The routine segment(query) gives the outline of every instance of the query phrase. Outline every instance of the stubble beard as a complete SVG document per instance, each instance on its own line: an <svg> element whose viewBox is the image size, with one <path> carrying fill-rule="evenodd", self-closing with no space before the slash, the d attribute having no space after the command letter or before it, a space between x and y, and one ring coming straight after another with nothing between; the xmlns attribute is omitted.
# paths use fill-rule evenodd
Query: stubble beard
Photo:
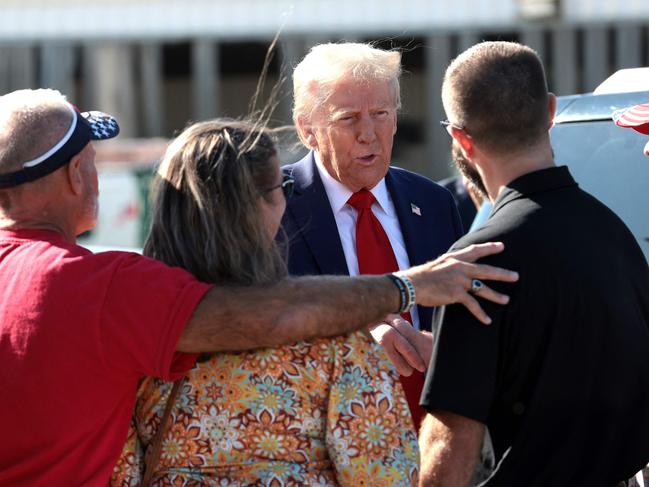
<svg viewBox="0 0 649 487"><path fill-rule="evenodd" d="M452 146L452 159L459 172L472 184L483 199L488 199L488 192L480 175L477 171L465 158L462 153L461 149L456 141L453 141Z"/></svg>

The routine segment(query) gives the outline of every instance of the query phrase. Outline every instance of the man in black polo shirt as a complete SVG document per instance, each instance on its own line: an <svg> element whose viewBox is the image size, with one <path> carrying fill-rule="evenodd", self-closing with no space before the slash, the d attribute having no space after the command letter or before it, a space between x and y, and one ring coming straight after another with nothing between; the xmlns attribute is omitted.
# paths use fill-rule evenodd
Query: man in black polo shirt
<svg viewBox="0 0 649 487"><path fill-rule="evenodd" d="M520 272L520 283L493 286L511 297L508 307L484 305L493 319L492 326L484 327L459 305L446 306L435 325L436 343L421 402L429 412L421 432L422 485L464 486L470 484L486 426L491 434L497 466L485 486L612 486L641 469L649 459L649 272L645 258L628 229L613 212L578 187L566 167L555 167L548 133L557 101L548 91L543 68L535 52L517 43L487 42L476 45L455 59L446 72L442 95L458 166L495 204L486 225L455 243L457 248L484 241L503 241L507 251L483 261Z"/></svg>

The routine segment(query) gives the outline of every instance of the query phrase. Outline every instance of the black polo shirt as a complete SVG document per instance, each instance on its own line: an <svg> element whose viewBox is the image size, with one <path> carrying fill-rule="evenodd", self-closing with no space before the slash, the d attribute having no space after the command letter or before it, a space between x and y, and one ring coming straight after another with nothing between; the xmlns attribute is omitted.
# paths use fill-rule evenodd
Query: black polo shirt
<svg viewBox="0 0 649 487"><path fill-rule="evenodd" d="M480 324L462 305L451 305L442 310L435 325L436 343L422 398L422 404L428 411L445 410L485 423L492 437L498 467L486 486L609 486L638 472L649 460L649 270L646 260L629 230L616 215L596 199L579 189L566 167L553 167L524 175L509 184L499 195L487 224L458 241L453 248L489 241L504 241L505 252L481 261L520 272L519 283L489 285L511 296L510 305L500 306L480 300L493 320L491 327Z"/></svg>

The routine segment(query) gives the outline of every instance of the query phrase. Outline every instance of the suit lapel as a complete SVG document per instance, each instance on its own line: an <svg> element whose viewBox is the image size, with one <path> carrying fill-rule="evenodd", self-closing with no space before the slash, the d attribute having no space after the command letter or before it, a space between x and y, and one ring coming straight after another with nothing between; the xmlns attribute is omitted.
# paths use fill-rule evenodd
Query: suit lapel
<svg viewBox="0 0 649 487"><path fill-rule="evenodd" d="M334 217L324 186L318 173L312 152L292 168L292 174L295 179L295 193L288 203L287 208L294 220L296 227L305 240L320 269L322 274L348 275L349 273Z"/></svg>
<svg viewBox="0 0 649 487"><path fill-rule="evenodd" d="M407 184L399 181L398 175L389 170L386 176L386 185L392 199L397 215L411 266L420 265L436 257L439 250L435 244L436 240L435 229L435 218L429 205L423 200L418 199L423 195L412 194ZM418 306L419 324L421 330L430 330L433 308Z"/></svg>
<svg viewBox="0 0 649 487"><path fill-rule="evenodd" d="M430 244L431 241L428 235L430 228L430 224L427 213L422 213L422 208L426 207L423 201L417 201L408 189L400 186L392 171L389 170L385 178L387 188L390 193L397 215L411 266L418 265L430 260L430 251L432 250L427 248L426 243ZM419 214L417 214L417 208L419 208Z"/></svg>

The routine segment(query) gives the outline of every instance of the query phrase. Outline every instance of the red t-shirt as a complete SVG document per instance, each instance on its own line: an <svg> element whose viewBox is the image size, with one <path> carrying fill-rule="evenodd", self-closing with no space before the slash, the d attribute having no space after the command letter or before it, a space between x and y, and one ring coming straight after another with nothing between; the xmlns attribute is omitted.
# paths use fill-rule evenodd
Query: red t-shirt
<svg viewBox="0 0 649 487"><path fill-rule="evenodd" d="M174 381L194 365L195 355L175 353L175 348L182 331L196 306L210 286L197 281L185 271L133 253L109 252L94 254L83 248L69 243L54 232L36 230L0 231L0 485L105 486L125 440L139 379L146 374Z"/></svg>

